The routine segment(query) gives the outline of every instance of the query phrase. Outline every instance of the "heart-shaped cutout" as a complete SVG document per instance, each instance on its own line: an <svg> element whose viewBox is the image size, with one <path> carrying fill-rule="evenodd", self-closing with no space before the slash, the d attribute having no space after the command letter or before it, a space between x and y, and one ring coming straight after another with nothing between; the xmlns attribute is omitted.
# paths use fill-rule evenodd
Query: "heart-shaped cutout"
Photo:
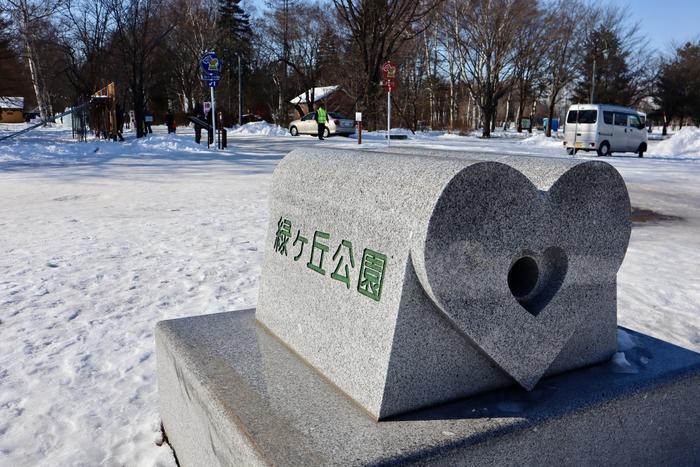
<svg viewBox="0 0 700 467"><path fill-rule="evenodd" d="M566 253L559 247L550 247L540 254L530 251L526 251L512 264L508 274L508 286L513 296L523 308L534 316L538 315L547 305L558 292L565 279L568 263Z"/></svg>
<svg viewBox="0 0 700 467"><path fill-rule="evenodd" d="M417 225L417 231L426 233L415 236L411 254L414 268L424 291L452 325L502 369L527 389L534 387L563 349L584 317L586 308L598 305L602 292L612 287L629 239L629 200L623 180L611 165L597 163L582 163L572 167L547 161L523 160L521 171L504 163L480 161L466 167L453 176L439 194L426 224ZM509 285L508 275L517 264Z"/></svg>

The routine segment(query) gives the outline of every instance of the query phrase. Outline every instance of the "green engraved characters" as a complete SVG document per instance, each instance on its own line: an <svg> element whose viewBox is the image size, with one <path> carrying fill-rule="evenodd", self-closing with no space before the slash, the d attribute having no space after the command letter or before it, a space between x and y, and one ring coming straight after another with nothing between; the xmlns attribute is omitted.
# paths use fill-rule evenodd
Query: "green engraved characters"
<svg viewBox="0 0 700 467"><path fill-rule="evenodd" d="M336 248L335 242L331 242L331 233L315 230L311 241L298 229L290 247L289 242L292 237L292 221L281 216L277 223L277 229L274 240L274 251L283 256L288 256L288 248L292 249L293 261L299 261L305 254L309 259L306 266L310 269L324 276L326 275L326 267L331 271L330 278L344 284L346 289L351 290L352 277L358 277L357 289L359 293L376 301L381 301L382 288L387 266L387 257L383 254L370 249L364 249L359 276L355 276L356 263L353 244L350 240L342 239ZM329 262L327 256L330 255L331 245L335 248L331 259L332 265L324 267L324 261ZM310 249L305 248L310 242ZM310 254L305 252L310 250Z"/></svg>
<svg viewBox="0 0 700 467"><path fill-rule="evenodd" d="M323 268L323 264L324 254L329 251L329 246L316 239L323 239L327 240L330 239L330 235L331 234L319 231L315 231L313 241L311 252L311 256L309 262L307 263L307 267L325 276L325 271ZM318 260L318 266L314 262L314 252L318 249L320 252Z"/></svg>
<svg viewBox="0 0 700 467"><path fill-rule="evenodd" d="M387 259L385 255L369 249L365 249L363 255L361 265L357 290L362 294L377 301L381 300L381 295L385 270L386 268Z"/></svg>
<svg viewBox="0 0 700 467"><path fill-rule="evenodd" d="M287 244L291 236L291 221L284 219L281 216L277 224L278 228L276 233L274 245L274 250L282 255L287 256Z"/></svg>
<svg viewBox="0 0 700 467"><path fill-rule="evenodd" d="M351 242L343 239L332 257L333 261L338 261L335 269L333 273L331 273L331 278L345 283L347 288L350 289L350 282L349 267L355 268L354 256ZM347 257L340 252L343 247L347 250ZM344 275L338 273L344 271ZM348 267L348 260L350 265ZM344 269L340 270L342 266Z"/></svg>
<svg viewBox="0 0 700 467"><path fill-rule="evenodd" d="M302 256L305 244L309 242L307 238L300 235L300 230L298 230L292 246L296 246L298 242L299 243L301 244L299 251L299 253L295 256L293 257L294 261L298 261L300 258Z"/></svg>

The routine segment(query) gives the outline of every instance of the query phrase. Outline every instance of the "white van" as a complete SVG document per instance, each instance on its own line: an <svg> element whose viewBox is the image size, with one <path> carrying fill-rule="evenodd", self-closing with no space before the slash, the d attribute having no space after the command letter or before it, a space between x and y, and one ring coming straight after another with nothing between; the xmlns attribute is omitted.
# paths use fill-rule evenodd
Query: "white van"
<svg viewBox="0 0 700 467"><path fill-rule="evenodd" d="M564 148L565 147L569 156L580 150L589 151L596 151L599 156L607 156L615 152L636 152L640 158L647 149L646 114L627 107L601 104L579 104L570 106L566 119Z"/></svg>

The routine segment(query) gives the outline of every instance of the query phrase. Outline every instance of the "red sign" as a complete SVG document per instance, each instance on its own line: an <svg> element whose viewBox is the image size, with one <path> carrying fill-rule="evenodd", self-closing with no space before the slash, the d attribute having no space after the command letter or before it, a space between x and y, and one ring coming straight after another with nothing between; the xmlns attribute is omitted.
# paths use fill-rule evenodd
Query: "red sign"
<svg viewBox="0 0 700 467"><path fill-rule="evenodd" d="M390 61L386 61L382 66L382 70L384 79L387 80L392 80L396 79L397 75L397 66Z"/></svg>
<svg viewBox="0 0 700 467"><path fill-rule="evenodd" d="M394 92L396 89L396 82L393 80L383 80L379 83L382 85L385 92Z"/></svg>

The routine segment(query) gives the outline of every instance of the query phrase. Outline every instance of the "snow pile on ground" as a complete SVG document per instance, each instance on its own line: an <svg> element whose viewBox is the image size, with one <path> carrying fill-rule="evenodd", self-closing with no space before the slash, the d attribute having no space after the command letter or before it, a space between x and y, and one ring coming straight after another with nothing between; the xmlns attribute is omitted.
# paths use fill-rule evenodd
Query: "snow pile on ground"
<svg viewBox="0 0 700 467"><path fill-rule="evenodd" d="M554 137L547 137L544 133L540 133L529 137L520 141L520 144L530 146L550 148L563 148L562 141Z"/></svg>
<svg viewBox="0 0 700 467"><path fill-rule="evenodd" d="M670 138L660 142L653 147L653 153L657 155L669 156L676 155L683 156L700 157L700 128L696 127L686 126L679 131Z"/></svg>
<svg viewBox="0 0 700 467"><path fill-rule="evenodd" d="M233 127L228 134L238 136L285 136L289 135L289 131L285 128L262 121L260 122L252 122L239 126Z"/></svg>

